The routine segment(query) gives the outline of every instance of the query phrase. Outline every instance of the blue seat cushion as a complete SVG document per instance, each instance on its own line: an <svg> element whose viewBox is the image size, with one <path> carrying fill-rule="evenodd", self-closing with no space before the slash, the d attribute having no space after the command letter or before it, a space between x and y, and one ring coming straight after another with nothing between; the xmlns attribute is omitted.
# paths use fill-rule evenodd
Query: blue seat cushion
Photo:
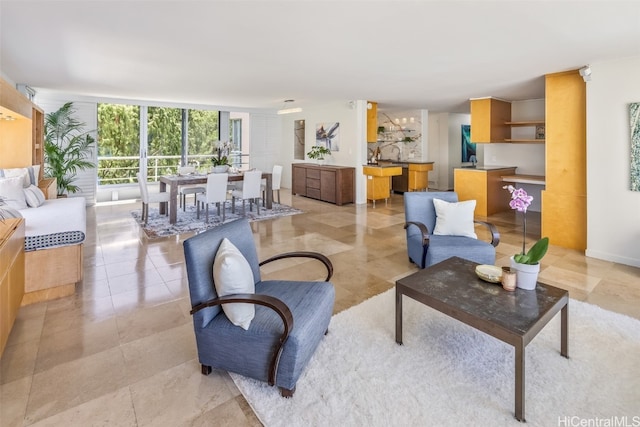
<svg viewBox="0 0 640 427"><path fill-rule="evenodd" d="M427 266L435 264L455 256L482 264L494 264L495 260L495 248L489 243L482 240L460 236L450 236L432 235L429 237L430 243L427 252L425 261Z"/></svg>
<svg viewBox="0 0 640 427"><path fill-rule="evenodd" d="M232 324L222 312L215 316L204 328L193 317L200 363L206 365L233 372L263 381L268 381L268 370L275 346L284 329L282 320L274 311L266 307L256 305L255 317L247 331ZM328 327L333 311L335 292L333 285L328 282L263 281L256 284L256 293L273 296L284 302L292 312L294 324L281 355L275 385L289 390L294 387L298 379L314 352Z"/></svg>

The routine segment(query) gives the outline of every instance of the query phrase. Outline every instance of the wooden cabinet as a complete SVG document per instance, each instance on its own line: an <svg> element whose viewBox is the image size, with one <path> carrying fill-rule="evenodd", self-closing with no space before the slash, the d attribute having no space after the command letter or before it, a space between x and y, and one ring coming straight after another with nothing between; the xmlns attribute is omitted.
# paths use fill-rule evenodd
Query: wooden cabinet
<svg viewBox="0 0 640 427"><path fill-rule="evenodd" d="M302 163L292 164L292 194L304 196L340 205L347 203L353 203L355 199L355 168L329 165L321 165Z"/></svg>
<svg viewBox="0 0 640 427"><path fill-rule="evenodd" d="M472 169L458 168L454 170L454 190L458 195L459 201L472 200L476 200L475 215L485 217L503 211L510 210L509 206L510 196L509 192L502 188L505 184L502 179L502 176L515 174L516 167L510 167L500 168L496 167L495 169Z"/></svg>
<svg viewBox="0 0 640 427"><path fill-rule="evenodd" d="M38 179L43 177L44 165L44 123L45 115L43 111L7 82L0 78L0 112L5 117L11 116L14 120L0 120L0 168L15 168L38 164L41 165Z"/></svg>
<svg viewBox="0 0 640 427"><path fill-rule="evenodd" d="M33 106L32 113L32 165L41 165L39 175L36 179L38 181L43 178L44 168L44 122L45 114L39 107Z"/></svg>
<svg viewBox="0 0 640 427"><path fill-rule="evenodd" d="M10 331L13 325L25 291L25 258L24 249L25 223L23 219L7 219L0 223L0 356L6 345Z"/></svg>
<svg viewBox="0 0 640 427"><path fill-rule="evenodd" d="M377 142L377 103L369 101L367 105L367 143L373 143ZM371 108L368 106L371 105Z"/></svg>
<svg viewBox="0 0 640 427"><path fill-rule="evenodd" d="M38 186L44 193L46 199L57 199L57 178L44 178L39 181Z"/></svg>
<svg viewBox="0 0 640 427"><path fill-rule="evenodd" d="M506 123L511 121L511 103L507 101L501 100L494 98L479 98L470 100L471 124L471 143L480 143L503 142L511 138L510 128Z"/></svg>

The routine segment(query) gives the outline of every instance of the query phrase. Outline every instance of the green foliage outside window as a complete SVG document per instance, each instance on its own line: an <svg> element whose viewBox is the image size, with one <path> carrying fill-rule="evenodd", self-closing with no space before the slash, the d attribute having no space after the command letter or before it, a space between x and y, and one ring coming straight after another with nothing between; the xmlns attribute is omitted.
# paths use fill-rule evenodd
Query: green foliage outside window
<svg viewBox="0 0 640 427"><path fill-rule="evenodd" d="M140 163L139 157L140 149L140 107L131 105L98 104L98 144L99 164L98 177L100 185L110 184L133 183ZM175 157L181 155L182 143L182 110L178 108L158 107L148 107L148 121L147 125L148 143L147 155L149 159L148 167L160 174L175 173L179 162ZM214 142L219 139L219 111L188 110L188 155L214 155ZM135 157L135 159L125 159L105 160L100 157ZM172 159L153 158L156 156L174 156Z"/></svg>

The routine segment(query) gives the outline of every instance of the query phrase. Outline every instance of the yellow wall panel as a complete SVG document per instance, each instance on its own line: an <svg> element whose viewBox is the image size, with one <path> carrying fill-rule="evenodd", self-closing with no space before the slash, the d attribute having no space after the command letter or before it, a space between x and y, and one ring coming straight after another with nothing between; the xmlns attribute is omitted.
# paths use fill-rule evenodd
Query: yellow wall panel
<svg viewBox="0 0 640 427"><path fill-rule="evenodd" d="M581 250L586 250L586 88L585 83L577 70L552 74L545 76L546 130L545 165L546 187L542 194L542 234L549 237L551 244Z"/></svg>
<svg viewBox="0 0 640 427"><path fill-rule="evenodd" d="M583 251L586 247L586 196L562 194L563 193L551 193L547 191L542 191L542 207L543 217L541 235L549 237L550 244Z"/></svg>

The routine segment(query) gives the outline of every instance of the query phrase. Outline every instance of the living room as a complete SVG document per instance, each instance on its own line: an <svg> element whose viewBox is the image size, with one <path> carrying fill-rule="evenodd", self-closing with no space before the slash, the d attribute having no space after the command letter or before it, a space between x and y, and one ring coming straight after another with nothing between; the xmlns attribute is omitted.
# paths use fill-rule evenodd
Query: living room
<svg viewBox="0 0 640 427"><path fill-rule="evenodd" d="M88 210L83 285L74 297L28 306L21 311L2 362L2 425L57 424L78 425L97 424L101 419L112 424L182 424L199 419L206 426L214 416L240 426L260 423L229 375L219 373L201 380L195 354L181 242L185 237L146 242L129 214L130 205L89 206ZM42 11L42 16L15 1L2 2L2 77L13 84L25 83L37 89L35 101L48 112L67 100L77 103L89 128L96 129L96 103L107 101L154 105L197 106L247 112L251 117L252 168L269 169L277 161L285 165L283 176L284 202L302 209L306 214L267 223L255 223L254 232L265 255L286 246L326 252L334 262L337 293L336 314L392 288L397 279L416 270L406 259L401 196L393 195L387 207L365 205L366 178L356 172L356 203L343 208L290 195L294 120L306 120L310 132L306 142L310 147L316 123L340 122L340 150L333 154L330 163L361 168L367 157L365 134L367 100L376 100L400 111L408 108L426 114L428 125L437 117L445 130L450 116L465 115L468 111L441 110L424 103L394 105L392 97L378 93L375 83L368 94L357 90L336 94L327 83L318 78L327 96L314 100L296 94L300 87L267 95L272 105L255 108L240 105L244 96L271 82L254 82L248 69L260 69L261 65L230 66L243 75L247 88L232 90L213 105L166 95L156 99L134 90L109 92L107 86L118 87L124 75L133 74L154 80L143 62L106 67L98 80L108 83L70 91L12 67L21 59L31 68L46 68L47 55L26 55L31 44L48 43L46 34L18 32L16 26L43 28L45 17L69 13L70 3ZM640 193L629 190L631 157L628 104L640 100L640 55L636 41L623 55L611 47L611 54L580 60L571 70L589 64L593 78L586 83L587 101L586 157L587 169L587 248L583 253L553 247L546 262L547 278L570 289L571 297L599 305L607 310L638 318L640 247L637 243ZM517 248L522 226L515 216L493 218L501 223L502 240L496 264L501 265ZM424 156L436 155L435 147L450 139L457 145L460 140L428 127ZM381 41L370 52L377 65L398 62L392 47ZM282 116L275 114L285 97L294 96L303 108L303 112ZM315 268L305 273L290 265L268 274L318 276ZM86 68L70 71L76 81L84 81L96 55L84 59ZM475 96L499 96L499 85L487 93L468 88L460 104ZM183 66L176 69L180 82L190 79L194 70ZM626 4L617 19L624 23L623 14L637 17L638 9ZM295 35L306 20L300 20L293 28L282 26L283 36ZM538 84L545 74L566 71L557 67L537 73ZM511 417L512 402L500 408L500 416ZM31 11L32 25L18 18L26 10ZM255 53L258 64L268 64L268 55ZM400 88L401 82L390 77L385 83ZM421 55L418 42L412 45L413 57ZM287 3L278 6L297 10L303 6ZM467 38L458 48L472 51ZM294 75L284 74L279 79L297 81ZM258 25L254 16L242 25ZM520 80L502 75L494 80ZM532 401L532 414L542 411ZM80 27L92 25L92 20L79 23ZM327 47L330 43L313 44L315 48ZM374 56L378 49L392 53ZM129 48L143 53L143 45ZM527 56L540 56L541 52L533 50ZM587 22L598 14L591 10ZM300 388L293 400L304 394ZM198 83L206 85L210 75ZM118 42L122 50L128 42ZM18 33L8 38L5 32Z"/></svg>

